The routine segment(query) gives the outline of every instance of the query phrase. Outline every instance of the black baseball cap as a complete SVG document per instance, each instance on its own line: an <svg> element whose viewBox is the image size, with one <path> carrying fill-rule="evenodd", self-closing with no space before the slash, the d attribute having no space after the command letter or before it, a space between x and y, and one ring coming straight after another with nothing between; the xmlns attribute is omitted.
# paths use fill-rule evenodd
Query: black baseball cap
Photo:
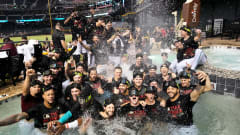
<svg viewBox="0 0 240 135"><path fill-rule="evenodd" d="M149 86L146 91L145 93L149 93L156 94L157 90L158 89L154 86Z"/></svg>
<svg viewBox="0 0 240 135"><path fill-rule="evenodd" d="M191 74L186 72L187 71L183 71L179 73L179 78L182 79L180 78L189 79L191 78Z"/></svg>
<svg viewBox="0 0 240 135"><path fill-rule="evenodd" d="M104 107L108 106L106 105L114 104L114 100L112 98L109 98L105 99L105 100L103 104Z"/></svg>
<svg viewBox="0 0 240 135"><path fill-rule="evenodd" d="M157 82L158 84L158 79L155 77L153 77L149 79L149 83L153 82Z"/></svg>
<svg viewBox="0 0 240 135"><path fill-rule="evenodd" d="M50 68L55 69L61 67L56 63L52 63L50 66Z"/></svg>
<svg viewBox="0 0 240 135"><path fill-rule="evenodd" d="M186 32L190 35L191 33L191 29L186 26L184 26L179 29L182 30Z"/></svg>
<svg viewBox="0 0 240 135"><path fill-rule="evenodd" d="M38 80L33 80L30 85L30 87L37 85L39 85L41 87L42 86L42 82Z"/></svg>
<svg viewBox="0 0 240 135"><path fill-rule="evenodd" d="M170 81L168 84L167 89L169 86L179 89L179 85L176 81L172 80L174 81Z"/></svg>
<svg viewBox="0 0 240 135"><path fill-rule="evenodd" d="M139 96L138 91L136 89L132 89L129 94L129 96Z"/></svg>
<svg viewBox="0 0 240 135"><path fill-rule="evenodd" d="M129 86L130 84L130 82L126 79L128 78L123 78L120 80L120 84L125 84Z"/></svg>
<svg viewBox="0 0 240 135"><path fill-rule="evenodd" d="M151 65L147 68L150 70L151 69L155 69L156 71L157 67L158 66L151 64L153 65Z"/></svg>
<svg viewBox="0 0 240 135"><path fill-rule="evenodd" d="M50 70L46 70L43 72L43 76L47 76L52 75L52 71Z"/></svg>
<svg viewBox="0 0 240 135"><path fill-rule="evenodd" d="M46 85L48 86L44 86L42 89L43 94L45 92L53 89L55 92L56 89L51 85Z"/></svg>
<svg viewBox="0 0 240 135"><path fill-rule="evenodd" d="M139 71L134 71L133 76L133 78L136 78L138 76L142 78L143 78L143 73Z"/></svg>

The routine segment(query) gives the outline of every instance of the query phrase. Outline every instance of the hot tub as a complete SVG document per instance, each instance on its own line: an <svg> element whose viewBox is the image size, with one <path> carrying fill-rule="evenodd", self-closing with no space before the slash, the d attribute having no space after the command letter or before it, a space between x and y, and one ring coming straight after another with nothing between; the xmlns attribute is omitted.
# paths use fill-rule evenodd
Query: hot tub
<svg viewBox="0 0 240 135"><path fill-rule="evenodd" d="M208 58L208 63L209 63L214 66L218 68L226 69L231 70L240 71L240 49L236 48L238 47L224 46L213 45L209 47L204 47L203 50L206 54Z"/></svg>

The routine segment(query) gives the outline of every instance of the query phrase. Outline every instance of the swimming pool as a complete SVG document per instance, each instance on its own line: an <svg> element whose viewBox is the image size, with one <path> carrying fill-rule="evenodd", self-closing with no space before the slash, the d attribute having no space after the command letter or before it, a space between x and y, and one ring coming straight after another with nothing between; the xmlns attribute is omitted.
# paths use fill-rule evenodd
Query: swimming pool
<svg viewBox="0 0 240 135"><path fill-rule="evenodd" d="M240 107L239 109L240 100L230 96L217 95L213 93L207 93L202 95L195 106L193 110L194 118L194 123L198 129L199 131L199 135L239 135L240 131L239 124L240 126ZM16 98L12 100L11 100L7 103L3 103L0 107L0 113L1 119L16 113L20 112L20 98ZM0 127L0 135L15 135L19 134L19 130L18 123L13 125L4 127ZM125 127L123 128L117 124L113 124L112 126L107 128L109 130L108 128L113 128L124 129L124 133L132 134L136 133L133 129ZM163 134L163 130L167 127L162 126L154 132L154 135L158 135ZM154 128L155 124L154 126L153 124L153 130Z"/></svg>
<svg viewBox="0 0 240 135"><path fill-rule="evenodd" d="M223 46L213 45L211 46L203 49L203 50L206 54L208 58L208 62L212 65L218 68L226 69L231 70L240 71L240 49L236 48L238 47Z"/></svg>
<svg viewBox="0 0 240 135"><path fill-rule="evenodd" d="M193 109L194 119L194 123L199 131L199 135L239 135L240 131L239 124L240 126L240 107L239 109L240 100L230 96L218 95L210 92L202 95ZM5 118L13 114L21 112L21 102L19 97L13 99L9 99L9 102L0 105L0 119ZM126 134L136 134L136 130L126 127L124 127L125 125L121 123L119 125L119 121L114 121L114 123L109 126L105 126L107 133L112 135L111 129L114 128L117 130L112 130L115 134L122 130ZM18 123L8 126L4 127L0 127L0 135L15 135L19 134L20 129L19 129ZM212 48L208 48L204 50L208 57L209 61L214 60L218 60L217 55L213 54L215 50L223 50L216 53L221 56L225 49L219 48ZM152 133L155 135L169 135L165 133L166 127L166 123L159 126L153 125L152 129L156 130ZM161 54L156 54L149 57L152 58L154 64L158 65L162 64ZM173 61L176 57L176 53L172 52L169 55L169 62ZM234 52L232 55L238 57L238 52L232 48L227 48ZM94 130L92 134L98 134ZM226 56L230 58L233 56ZM231 63L225 59L225 61ZM234 60L239 60L238 58ZM214 64L216 63L210 62Z"/></svg>

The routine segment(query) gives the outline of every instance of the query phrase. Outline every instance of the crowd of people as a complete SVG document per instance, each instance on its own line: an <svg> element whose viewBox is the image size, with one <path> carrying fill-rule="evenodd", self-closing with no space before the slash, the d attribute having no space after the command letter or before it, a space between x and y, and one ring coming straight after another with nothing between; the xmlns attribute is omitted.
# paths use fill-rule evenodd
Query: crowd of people
<svg viewBox="0 0 240 135"><path fill-rule="evenodd" d="M137 26L133 32L129 29L121 30L117 30L112 27L112 22L111 18L94 18L94 11L91 10L92 18L86 18L78 12L74 12L65 20L64 24L71 23L72 37L72 41L69 45L65 42L65 38L63 30L63 25L57 22L52 38L52 46L49 41L43 51L48 51L48 55L32 55L31 47L18 47L24 56L25 71L25 77L21 100L22 113L16 114L0 121L0 127L21 121L20 124L28 127L29 133L36 133L60 134L72 128L79 128L79 133L85 133L89 126L96 120L109 120L119 117L124 117L130 120L134 119L138 121L145 120L158 121L191 127L193 124L193 118L192 109L201 94L212 89L208 75L202 71L195 71L198 65L206 63L206 56L199 48L198 42L200 38L201 30L195 30L196 35L192 36L191 30L185 26L181 28L181 39L175 40L175 31L173 26L167 30L156 26L153 32L143 30ZM161 54L163 61L162 65L156 65L148 57L154 44ZM167 60L168 56L166 49L170 50L173 48L177 49L177 59L172 63ZM37 41L27 41L25 46L37 44ZM159 66L160 74L156 73ZM82 117L87 113L89 117ZM67 51L69 47L71 51Z"/></svg>

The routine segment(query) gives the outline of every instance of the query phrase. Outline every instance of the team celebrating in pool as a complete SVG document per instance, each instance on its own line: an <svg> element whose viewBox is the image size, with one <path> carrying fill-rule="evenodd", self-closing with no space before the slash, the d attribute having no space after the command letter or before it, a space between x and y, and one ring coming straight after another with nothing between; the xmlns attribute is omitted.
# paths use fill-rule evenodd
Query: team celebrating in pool
<svg viewBox="0 0 240 135"><path fill-rule="evenodd" d="M79 133L86 133L86 131L93 121L104 120L111 120L117 117L123 117L128 120L132 119L139 120L145 119L156 120L168 123L189 127L193 125L193 115L192 110L200 95L212 89L209 77L205 72L196 70L198 66L204 64L207 60L206 56L199 48L199 43L202 30L196 29L193 34L192 30L185 26L180 29L182 37L175 41L175 33L173 27L167 28L161 28L158 26L151 32L137 26L133 32L129 29L121 30L115 30L112 26L112 22L110 18L93 18L87 19L74 11L63 23L72 23L72 44L66 44L62 25L57 23L52 38L52 45L43 48L49 55L32 55L30 59L25 61L25 78L23 86L21 101L22 112L0 120L0 126L6 126L21 121L24 125L38 130L38 133L55 134L61 134L66 130L74 128L79 128ZM163 63L155 66L149 57L152 53L151 49L155 45L161 54ZM171 63L168 60L168 55L172 50L177 50L176 60ZM28 48L21 47L26 52ZM72 51L65 51L70 47ZM159 66L160 73L157 72ZM83 116L87 113L88 117ZM22 54L27 57L25 53Z"/></svg>

